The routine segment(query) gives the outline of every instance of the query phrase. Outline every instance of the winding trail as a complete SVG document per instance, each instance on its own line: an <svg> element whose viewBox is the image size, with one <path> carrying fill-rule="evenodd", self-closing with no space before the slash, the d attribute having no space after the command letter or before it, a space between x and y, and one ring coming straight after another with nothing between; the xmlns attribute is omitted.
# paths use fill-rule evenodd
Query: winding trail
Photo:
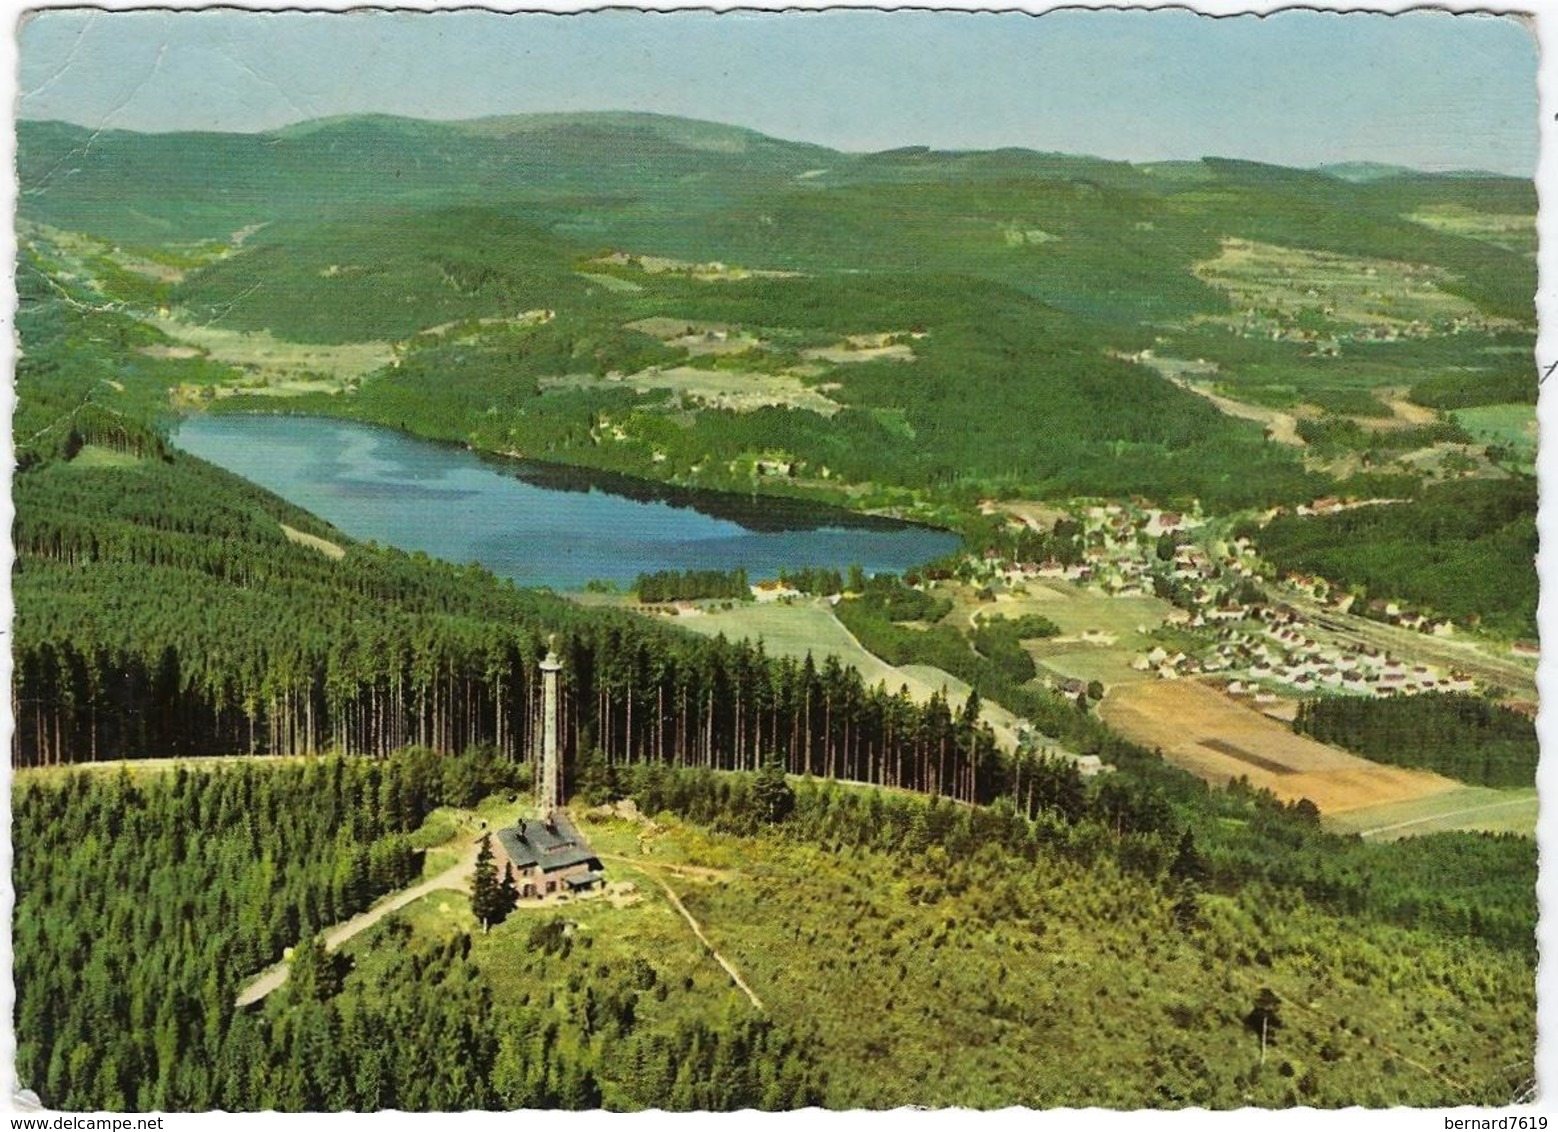
<svg viewBox="0 0 1558 1132"><path fill-rule="evenodd" d="M684 905L677 894L660 874L662 870L677 872L689 871L698 874L722 875L716 870L695 870L688 866L679 866L608 854L598 854L603 859L609 859L640 867L660 885L673 906L687 922L695 935L715 961L723 968L732 981L748 998L757 1010L765 1010L764 1004L742 977L736 967L718 952L704 932L700 924Z"/></svg>
<svg viewBox="0 0 1558 1132"><path fill-rule="evenodd" d="M413 886L401 890L383 899L368 910L330 928L325 935L325 948L332 950L380 921L386 916L432 892L440 890L467 891L480 844L472 844L457 863L444 871ZM240 991L235 1001L235 1006L244 1007L260 1001L286 982L290 965L284 961L266 970L254 981Z"/></svg>
<svg viewBox="0 0 1558 1132"><path fill-rule="evenodd" d="M1169 377L1171 382L1183 389L1206 399L1226 415L1259 423L1268 428L1271 441L1293 447L1306 448L1308 443L1297 433L1297 420L1294 415L1274 409L1239 401L1217 394L1203 384L1178 377Z"/></svg>

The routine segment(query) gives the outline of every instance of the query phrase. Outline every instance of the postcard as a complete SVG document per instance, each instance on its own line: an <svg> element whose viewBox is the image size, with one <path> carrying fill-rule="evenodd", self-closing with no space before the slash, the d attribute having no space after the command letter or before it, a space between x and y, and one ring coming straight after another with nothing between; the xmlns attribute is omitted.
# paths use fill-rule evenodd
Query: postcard
<svg viewBox="0 0 1558 1132"><path fill-rule="evenodd" d="M56 8L28 11L17 25L11 754L14 1106L55 1113L702 1112L988 1112L1316 1110L1450 1110L1535 1121L1537 1075L1537 43L1534 16L1425 10L1204 15L1188 9L585 11Z"/></svg>

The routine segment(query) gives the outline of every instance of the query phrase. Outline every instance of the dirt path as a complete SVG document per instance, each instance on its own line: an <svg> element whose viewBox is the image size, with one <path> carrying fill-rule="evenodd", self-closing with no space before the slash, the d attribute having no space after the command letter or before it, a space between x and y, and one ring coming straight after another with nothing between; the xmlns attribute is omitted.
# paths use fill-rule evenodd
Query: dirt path
<svg viewBox="0 0 1558 1132"><path fill-rule="evenodd" d="M715 961L723 968L735 984L749 999L755 1008L763 1010L764 1006L761 1000L744 980L735 966L718 952L704 933L698 922L690 913L666 880L657 874L653 877L660 885L675 908L685 918L695 935L704 946Z"/></svg>
<svg viewBox="0 0 1558 1132"><path fill-rule="evenodd" d="M617 854L599 853L600 859L616 861L636 867L660 870L678 875L706 879L726 879L732 874L726 870L656 861L641 857L631 857Z"/></svg>
<svg viewBox="0 0 1558 1132"><path fill-rule="evenodd" d="M732 981L748 998L756 1009L765 1010L764 1004L742 977L736 967L718 952L706 935L699 923L688 910L663 876L659 875L659 871L686 872L696 875L722 876L719 871L650 861L609 854L599 854L604 859L615 860L643 868L661 887L673 906L687 922L696 937L712 957L725 971Z"/></svg>
<svg viewBox="0 0 1558 1132"><path fill-rule="evenodd" d="M368 910L329 929L324 937L326 950L334 950L346 941L377 923L386 916L432 892L443 889L467 890L479 846L474 843L458 863L433 877L388 896ZM235 1001L236 1006L243 1007L261 1000L285 982L289 972L289 963L282 962L263 972L260 977L241 990Z"/></svg>
<svg viewBox="0 0 1558 1132"><path fill-rule="evenodd" d="M1296 431L1296 419L1293 415L1273 409L1237 401L1214 393L1203 385L1180 378L1169 378L1173 383L1183 389L1206 399L1226 415L1259 423L1266 427L1271 440L1278 443L1301 448L1308 446Z"/></svg>
<svg viewBox="0 0 1558 1132"><path fill-rule="evenodd" d="M1409 390L1405 387L1390 387L1376 390L1377 398L1401 421L1397 427L1409 428L1429 425L1437 422L1438 414L1434 409L1412 403L1405 398Z"/></svg>

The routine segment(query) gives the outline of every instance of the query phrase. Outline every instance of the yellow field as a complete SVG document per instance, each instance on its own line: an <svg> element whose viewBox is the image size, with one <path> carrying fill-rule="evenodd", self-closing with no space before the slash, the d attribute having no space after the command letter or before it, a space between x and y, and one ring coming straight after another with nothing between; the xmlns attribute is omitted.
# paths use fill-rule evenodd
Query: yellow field
<svg viewBox="0 0 1558 1132"><path fill-rule="evenodd" d="M1142 682L1113 689L1100 706L1100 714L1109 724L1137 743L1159 750L1171 762L1218 786L1244 776L1254 787L1269 789L1285 802L1308 798L1326 815L1425 798L1455 790L1462 784L1431 772L1381 765L1295 734L1277 722L1194 680Z"/></svg>
<svg viewBox="0 0 1558 1132"><path fill-rule="evenodd" d="M160 330L186 347L193 347L213 360L243 370L242 383L260 382L261 388L243 388L242 392L286 393L289 383L309 386L308 392L321 383L330 389L384 367L394 358L390 345L381 342L349 343L331 345L291 342L276 338L268 332L243 332L219 327L198 325L170 315L149 320Z"/></svg>

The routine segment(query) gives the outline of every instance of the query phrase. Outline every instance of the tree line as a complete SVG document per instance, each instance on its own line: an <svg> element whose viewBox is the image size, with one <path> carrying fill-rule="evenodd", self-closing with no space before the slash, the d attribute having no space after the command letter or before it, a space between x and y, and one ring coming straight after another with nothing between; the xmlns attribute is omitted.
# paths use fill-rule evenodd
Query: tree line
<svg viewBox="0 0 1558 1132"><path fill-rule="evenodd" d="M733 570L667 570L639 574L633 588L639 600L644 603L712 599L753 600L745 569L738 568Z"/></svg>
<svg viewBox="0 0 1558 1132"><path fill-rule="evenodd" d="M1539 748L1534 722L1526 716L1480 696L1454 693L1429 693L1406 697L1327 697L1300 703L1293 730L1348 749L1376 761L1427 769L1471 784L1495 787L1531 787L1535 782Z"/></svg>

